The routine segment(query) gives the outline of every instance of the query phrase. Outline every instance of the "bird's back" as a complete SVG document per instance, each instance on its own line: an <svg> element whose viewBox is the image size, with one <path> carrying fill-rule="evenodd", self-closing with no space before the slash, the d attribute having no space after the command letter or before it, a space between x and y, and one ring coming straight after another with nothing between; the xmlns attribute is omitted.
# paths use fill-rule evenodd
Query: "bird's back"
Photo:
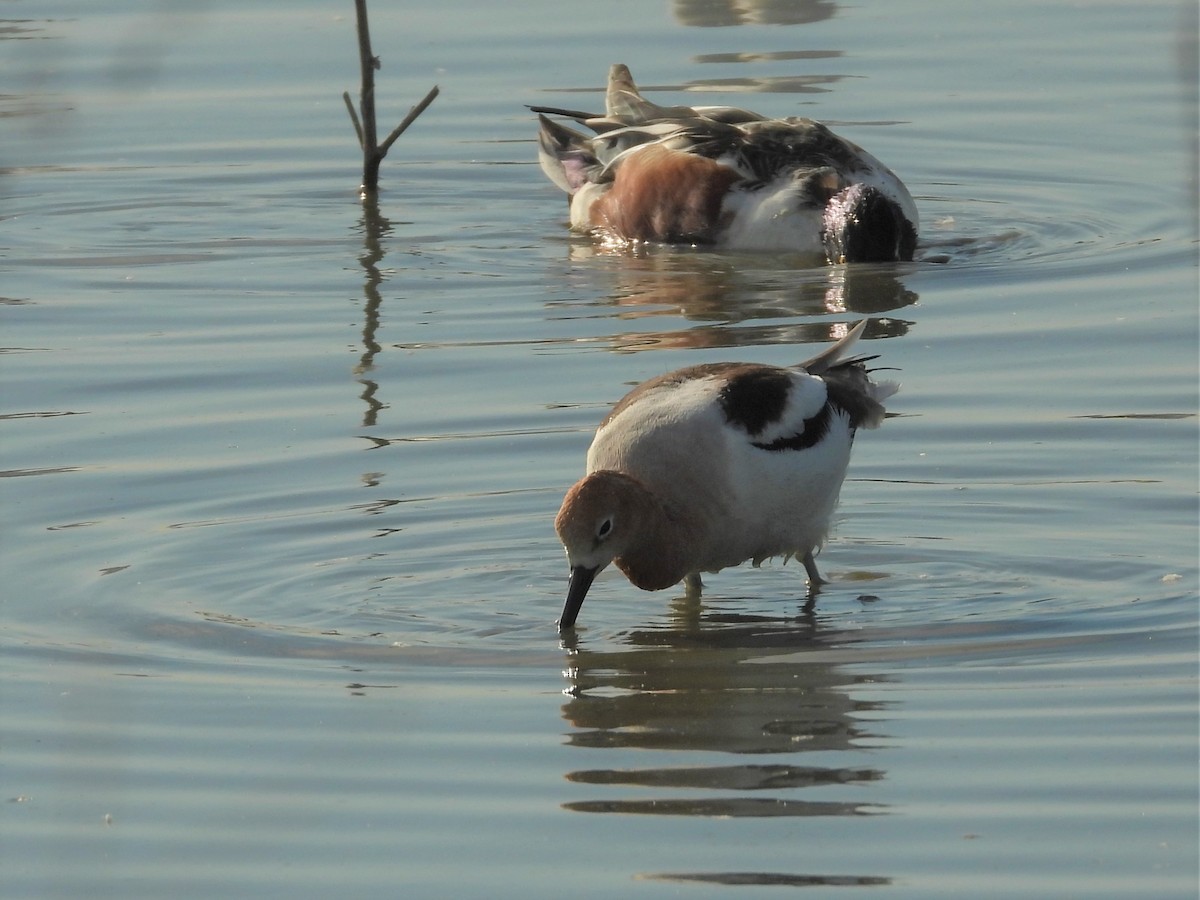
<svg viewBox="0 0 1200 900"><path fill-rule="evenodd" d="M588 456L588 472L608 468L631 475L655 492L674 513L695 522L697 570L708 571L777 555L804 554L823 541L848 462L853 430L850 413L829 404L825 381L803 370L747 363L722 363L682 369L644 383L622 399L600 426Z"/></svg>

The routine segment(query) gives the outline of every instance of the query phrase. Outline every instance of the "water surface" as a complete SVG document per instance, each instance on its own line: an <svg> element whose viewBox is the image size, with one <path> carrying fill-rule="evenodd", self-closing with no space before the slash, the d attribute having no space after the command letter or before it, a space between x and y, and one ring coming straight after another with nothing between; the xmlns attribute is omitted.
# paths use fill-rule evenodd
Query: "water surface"
<svg viewBox="0 0 1200 900"><path fill-rule="evenodd" d="M339 94L358 88L352 3L89 4L15 0L0 23L9 87L0 99L0 384L3 603L0 864L10 896L183 896L722 896L763 886L899 896L1194 897L1197 884L1197 296L1195 11L1187 4L1105 2L1063 7L1013 0L978 11L959 4L713 3L607 4L582 19L549 2L371 10L384 131L436 82L443 92L386 159L378 208L357 202L359 153ZM869 345L904 384L885 426L860 438L822 570L831 581L813 616L802 615L800 566L741 567L707 579L703 603L636 591L616 571L600 577L569 643L554 630L567 572L550 523L565 489L580 473L591 429L629 385L680 365L731 359L794 363L866 316ZM922 211L922 241L913 264L807 269L786 258L664 249L608 254L565 234L566 203L535 166L530 102L598 108L609 63L624 61L658 102L727 103L823 119L885 160L906 180Z"/></svg>

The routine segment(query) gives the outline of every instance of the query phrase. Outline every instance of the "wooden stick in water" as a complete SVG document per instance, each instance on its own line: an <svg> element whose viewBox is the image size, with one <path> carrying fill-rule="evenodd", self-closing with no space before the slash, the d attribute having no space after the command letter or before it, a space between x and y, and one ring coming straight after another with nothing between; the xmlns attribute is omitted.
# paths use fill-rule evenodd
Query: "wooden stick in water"
<svg viewBox="0 0 1200 900"><path fill-rule="evenodd" d="M348 91L342 94L363 153L363 178L359 193L362 200L377 194L380 164L394 142L433 101L440 91L436 84L388 136L382 144L378 144L374 96L374 71L382 66L379 58L372 55L366 5L366 0L355 0L361 72L360 114L356 111Z"/></svg>

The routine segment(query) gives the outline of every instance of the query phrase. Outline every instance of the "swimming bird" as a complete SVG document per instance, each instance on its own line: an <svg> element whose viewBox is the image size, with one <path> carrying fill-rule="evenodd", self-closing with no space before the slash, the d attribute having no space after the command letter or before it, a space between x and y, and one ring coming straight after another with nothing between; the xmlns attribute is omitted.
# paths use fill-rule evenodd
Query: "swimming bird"
<svg viewBox="0 0 1200 900"><path fill-rule="evenodd" d="M695 365L652 378L631 390L601 421L587 455L586 474L566 494L554 524L569 561L570 580L558 628L571 629L595 576L613 562L637 588L656 592L684 581L698 591L701 573L777 556L801 558L813 597L822 581L813 556L826 537L847 468L856 428L876 428L885 416L883 402L899 388L892 382L873 382L865 364L874 357L847 356L867 325L865 319L824 352L794 367L732 362Z"/></svg>
<svg viewBox="0 0 1200 900"><path fill-rule="evenodd" d="M539 116L539 162L546 176L569 195L571 229L620 244L639 242L703 245L724 249L786 251L826 258L829 263L912 260L917 238L918 214L913 198L899 178L876 158L815 120L800 117L772 118L734 107L660 106L642 97L626 65L616 63L609 72L605 115L552 107L530 106ZM547 117L566 116L593 131L590 136Z"/></svg>

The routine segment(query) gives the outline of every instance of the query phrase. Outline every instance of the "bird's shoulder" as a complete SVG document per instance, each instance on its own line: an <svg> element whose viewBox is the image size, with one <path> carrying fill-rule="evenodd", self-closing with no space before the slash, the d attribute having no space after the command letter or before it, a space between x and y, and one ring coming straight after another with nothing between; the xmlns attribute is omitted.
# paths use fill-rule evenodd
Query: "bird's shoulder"
<svg viewBox="0 0 1200 900"><path fill-rule="evenodd" d="M602 428L624 417L629 420L651 417L669 420L701 416L709 417L752 437L797 426L820 411L826 401L826 389L823 380L800 369L748 362L723 362L691 366L663 374L640 384L619 401L601 424Z"/></svg>

